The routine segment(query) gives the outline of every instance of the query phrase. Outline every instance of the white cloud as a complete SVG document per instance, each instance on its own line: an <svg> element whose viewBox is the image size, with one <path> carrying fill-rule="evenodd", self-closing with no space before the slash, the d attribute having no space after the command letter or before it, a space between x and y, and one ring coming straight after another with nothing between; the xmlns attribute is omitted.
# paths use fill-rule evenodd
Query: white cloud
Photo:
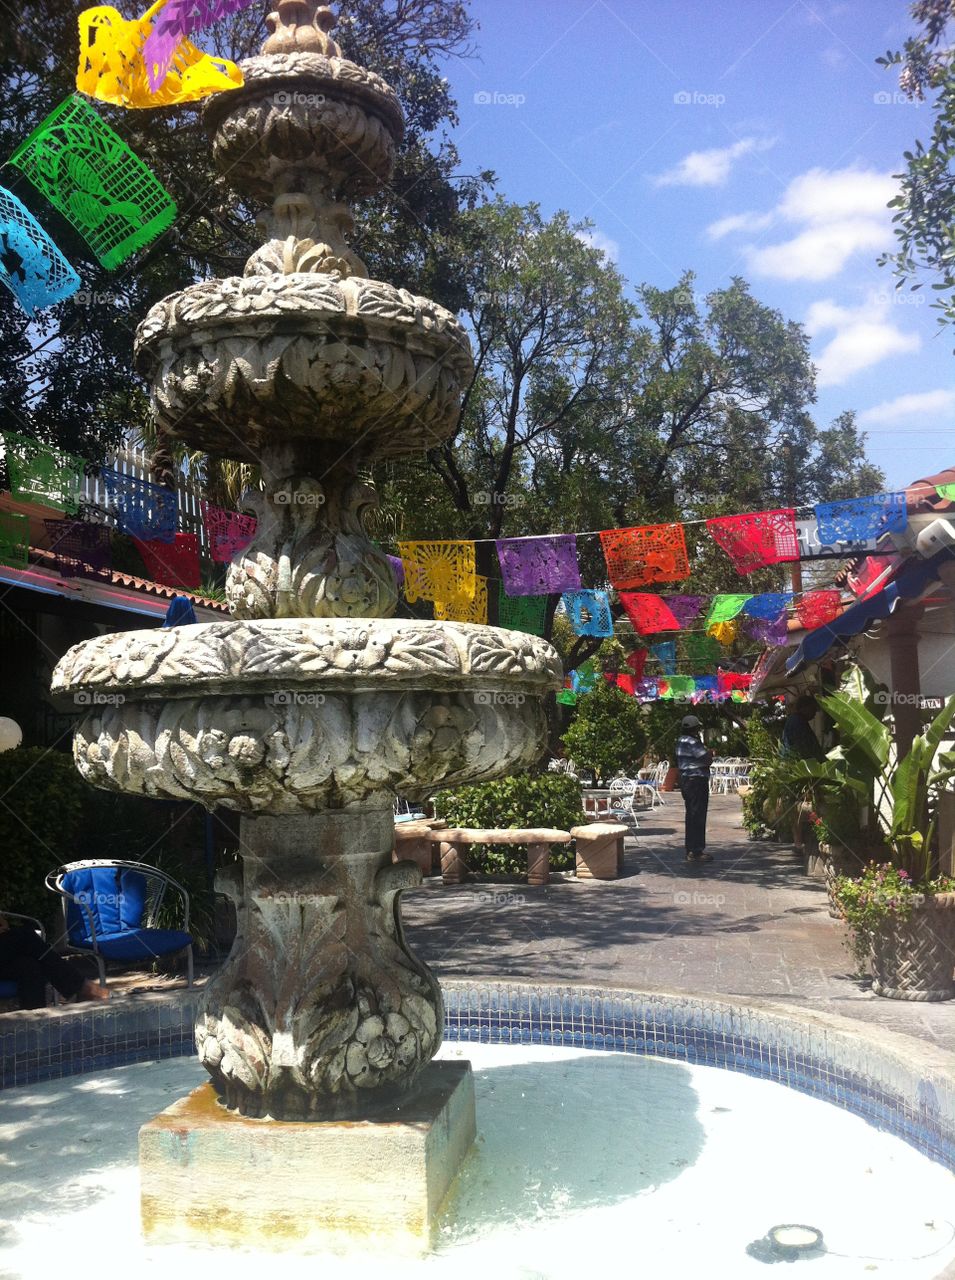
<svg viewBox="0 0 955 1280"><path fill-rule="evenodd" d="M579 231L575 233L578 239L583 243L605 254L609 261L615 263L619 260L620 247L618 242L607 236L598 229L592 228L585 231Z"/></svg>
<svg viewBox="0 0 955 1280"><path fill-rule="evenodd" d="M857 373L892 356L918 351L922 341L917 333L905 332L888 320L889 305L885 300L874 299L858 307L843 307L828 299L813 303L806 317L806 325L813 337L833 329L834 335L814 359L818 373L817 383L820 387L841 385Z"/></svg>
<svg viewBox="0 0 955 1280"><path fill-rule="evenodd" d="M934 418L945 419L945 425L950 425L955 414L955 389L938 389L932 391L904 394L876 405L860 413L858 419L860 426L891 424L905 425L912 418Z"/></svg>
<svg viewBox="0 0 955 1280"><path fill-rule="evenodd" d="M876 219L856 218L812 226L789 240L759 248L750 247L746 252L750 268L759 274L785 280L803 280L822 281L838 274L854 254L863 251L875 253L886 245L887 229Z"/></svg>
<svg viewBox="0 0 955 1280"><path fill-rule="evenodd" d="M815 168L791 180L779 206L780 213L787 219L817 224L859 217L881 217L887 219L886 203L898 192L897 184L891 176L874 171L851 168L830 171Z"/></svg>
<svg viewBox="0 0 955 1280"><path fill-rule="evenodd" d="M794 234L771 245L745 247L748 266L756 274L786 280L825 280L837 275L857 253L875 254L893 243L888 202L898 191L892 176L875 171L850 167L831 171L815 168L792 179L776 209L762 215L752 212L729 216L711 225L707 232L712 240L733 232L754 232L779 220L793 224Z"/></svg>
<svg viewBox="0 0 955 1280"><path fill-rule="evenodd" d="M745 155L769 149L775 144L775 140L747 137L727 147L691 152L672 168L654 178L655 186L721 186L728 180L734 163Z"/></svg>
<svg viewBox="0 0 955 1280"><path fill-rule="evenodd" d="M775 213L760 214L749 211L740 214L730 215L711 223L706 229L708 237L712 240L717 240L737 231L757 232L766 228L775 220Z"/></svg>

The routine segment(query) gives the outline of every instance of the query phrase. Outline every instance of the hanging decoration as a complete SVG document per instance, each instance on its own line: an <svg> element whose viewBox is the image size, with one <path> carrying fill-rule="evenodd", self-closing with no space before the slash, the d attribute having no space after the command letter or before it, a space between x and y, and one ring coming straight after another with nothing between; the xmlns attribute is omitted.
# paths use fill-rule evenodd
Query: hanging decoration
<svg viewBox="0 0 955 1280"><path fill-rule="evenodd" d="M452 595L448 600L434 600L434 616L436 620L466 623L486 624L488 619L488 581L486 577L477 575L474 581L474 592L469 597L466 593Z"/></svg>
<svg viewBox="0 0 955 1280"><path fill-rule="evenodd" d="M611 585L617 588L634 588L652 584L681 580L689 576L690 570L683 524L661 524L649 526L603 531L599 533Z"/></svg>
<svg viewBox="0 0 955 1280"><path fill-rule="evenodd" d="M634 696L636 692L636 684L635 677L629 673L617 673L610 676L610 680L613 685L629 696Z"/></svg>
<svg viewBox="0 0 955 1280"><path fill-rule="evenodd" d="M685 628L689 622L696 618L700 611L705 597L697 595L672 595L665 598L665 602L676 619L680 628Z"/></svg>
<svg viewBox="0 0 955 1280"><path fill-rule="evenodd" d="M645 665L650 651L646 648L638 648L626 656L626 661L638 681L643 678Z"/></svg>
<svg viewBox="0 0 955 1280"><path fill-rule="evenodd" d="M905 531L907 524L907 505L905 492L893 492L873 496L815 505L819 542L826 545L842 542L864 542L876 539L885 533Z"/></svg>
<svg viewBox="0 0 955 1280"><path fill-rule="evenodd" d="M596 688L599 677L592 660L588 659L578 668L571 673L572 688L577 695L589 693Z"/></svg>
<svg viewBox="0 0 955 1280"><path fill-rule="evenodd" d="M692 700L695 703L716 701L718 697L718 677L714 675L696 675L695 680L695 689Z"/></svg>
<svg viewBox="0 0 955 1280"><path fill-rule="evenodd" d="M202 515L210 546L211 559L218 563L231 563L234 556L243 551L250 545L255 535L257 522L255 517L233 511L229 511L203 500L201 504Z"/></svg>
<svg viewBox="0 0 955 1280"><path fill-rule="evenodd" d="M112 560L111 553L110 529L108 525L78 520L63 520L45 519L44 523L50 547L55 556L55 569L64 577L110 580Z"/></svg>
<svg viewBox="0 0 955 1280"><path fill-rule="evenodd" d="M661 683L657 677L644 677L635 683L635 695L639 700L644 702L655 700L658 696Z"/></svg>
<svg viewBox="0 0 955 1280"><path fill-rule="evenodd" d="M13 153L9 163L21 170L34 186L81 234L105 268L116 267L172 224L176 211L175 203L146 166L84 100L73 95L60 104Z"/></svg>
<svg viewBox="0 0 955 1280"><path fill-rule="evenodd" d="M193 49L187 38L223 18L248 7L253 0L160 0L147 11L143 21L153 19L143 49L143 59L148 71L149 85L154 92L164 86L170 67L180 64L185 50Z"/></svg>
<svg viewBox="0 0 955 1280"><path fill-rule="evenodd" d="M750 597L743 606L742 610L748 617L756 619L777 620L784 613L793 600L793 592L760 593Z"/></svg>
<svg viewBox="0 0 955 1280"><path fill-rule="evenodd" d="M473 542L445 540L431 541L399 542L398 547L405 569L405 594L409 604L421 599L433 601L456 601L473 600L477 587L475 547Z"/></svg>
<svg viewBox="0 0 955 1280"><path fill-rule="evenodd" d="M747 633L759 643L773 647L778 647L786 644L788 639L788 619L785 612L775 618L748 618L746 624Z"/></svg>
<svg viewBox="0 0 955 1280"><path fill-rule="evenodd" d="M703 666L715 664L722 657L722 647L716 638L703 632L694 632L684 636L684 646L687 659L696 666Z"/></svg>
<svg viewBox="0 0 955 1280"><path fill-rule="evenodd" d="M718 691L721 696L732 695L737 692L745 694L748 690L752 681L751 675L747 673L728 672L720 671L717 676L718 684Z"/></svg>
<svg viewBox="0 0 955 1280"><path fill-rule="evenodd" d="M111 468L102 468L101 475L107 494L108 507L120 530L140 540L171 542L175 539L178 520L178 499L175 491L131 475L122 474Z"/></svg>
<svg viewBox="0 0 955 1280"><path fill-rule="evenodd" d="M12 193L0 186L0 280L12 293L27 315L32 317L36 311L53 305L73 295L80 287L80 278L33 216Z"/></svg>
<svg viewBox="0 0 955 1280"><path fill-rule="evenodd" d="M405 578L404 564L400 557L388 554L387 558L391 566L394 573L396 585L401 588L404 584Z"/></svg>
<svg viewBox="0 0 955 1280"><path fill-rule="evenodd" d="M737 616L752 597L745 594L716 594L712 599L704 624L708 630L715 624L728 622Z"/></svg>
<svg viewBox="0 0 955 1280"><path fill-rule="evenodd" d="M597 637L608 637L613 635L613 621L611 613L608 593L604 591L581 590L563 593L562 600L576 634Z"/></svg>
<svg viewBox="0 0 955 1280"><path fill-rule="evenodd" d="M503 628L507 628L542 637L545 628L548 595L515 597L507 596L503 584L499 584L498 601L498 625Z"/></svg>
<svg viewBox="0 0 955 1280"><path fill-rule="evenodd" d="M648 593L620 591L619 596L622 605L635 630L641 635L647 635L662 631L679 629L680 623L669 605L669 601L658 595Z"/></svg>
<svg viewBox="0 0 955 1280"><path fill-rule="evenodd" d="M7 471L11 493L20 500L52 507L67 513L75 513L78 507L84 468L82 459L64 451L12 432L3 433Z"/></svg>
<svg viewBox="0 0 955 1280"><path fill-rule="evenodd" d="M796 616L801 626L808 631L830 623L841 614L841 593L836 589L809 592L802 596L795 604Z"/></svg>
<svg viewBox="0 0 955 1280"><path fill-rule="evenodd" d="M716 542L729 556L738 572L747 574L766 566L799 559L799 547L793 508L773 510L707 519L707 528Z"/></svg>
<svg viewBox="0 0 955 1280"><path fill-rule="evenodd" d="M496 540L496 548L506 594L510 596L538 595L577 590L581 589L581 583L575 534Z"/></svg>
<svg viewBox="0 0 955 1280"><path fill-rule="evenodd" d="M147 578L152 581L163 585L194 590L200 588L201 580L198 537L191 533L177 533L173 542L157 541L147 541L134 537L135 544L143 559Z"/></svg>
<svg viewBox="0 0 955 1280"><path fill-rule="evenodd" d="M676 644L675 640L668 640L650 646L650 654L661 666L665 674L670 674L676 672Z"/></svg>
<svg viewBox="0 0 955 1280"><path fill-rule="evenodd" d="M707 628L707 634L715 639L723 646L731 646L737 638L739 627L738 622L734 620L711 623Z"/></svg>
<svg viewBox="0 0 955 1280"><path fill-rule="evenodd" d="M149 68L147 51L154 40L164 13L176 0L158 0L142 17L127 20L111 6L95 6L79 14L79 59L76 80L77 89L93 98L125 108L148 108L193 102L220 91L241 87L244 82L243 72L232 61L202 52L192 44L177 37L160 69Z"/></svg>
<svg viewBox="0 0 955 1280"><path fill-rule="evenodd" d="M948 501L955 501L955 484L949 483L934 486L939 496Z"/></svg>
<svg viewBox="0 0 955 1280"><path fill-rule="evenodd" d="M556 697L557 702L564 705L576 705L578 695L565 682L565 686L557 692Z"/></svg>
<svg viewBox="0 0 955 1280"><path fill-rule="evenodd" d="M13 567L25 568L28 563L30 532L29 518L23 514L5 511L0 511L0 563Z"/></svg>
<svg viewBox="0 0 955 1280"><path fill-rule="evenodd" d="M697 686L695 677L688 675L668 675L667 680L667 697L679 700L690 700L695 691Z"/></svg>

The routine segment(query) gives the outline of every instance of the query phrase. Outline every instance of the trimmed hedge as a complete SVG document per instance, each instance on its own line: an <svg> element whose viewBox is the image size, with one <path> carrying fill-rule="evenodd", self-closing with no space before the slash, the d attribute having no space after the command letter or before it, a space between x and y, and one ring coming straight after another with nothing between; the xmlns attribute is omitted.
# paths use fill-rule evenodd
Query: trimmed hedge
<svg viewBox="0 0 955 1280"><path fill-rule="evenodd" d="M511 776L500 780L440 792L435 798L435 813L454 827L495 828L549 827L564 830L587 821L582 810L580 783L567 775L554 773L533 777L526 775ZM474 870L487 874L523 874L527 870L525 846L500 845L496 846L472 845L467 859ZM551 867L556 870L573 868L574 857L569 844L551 846Z"/></svg>

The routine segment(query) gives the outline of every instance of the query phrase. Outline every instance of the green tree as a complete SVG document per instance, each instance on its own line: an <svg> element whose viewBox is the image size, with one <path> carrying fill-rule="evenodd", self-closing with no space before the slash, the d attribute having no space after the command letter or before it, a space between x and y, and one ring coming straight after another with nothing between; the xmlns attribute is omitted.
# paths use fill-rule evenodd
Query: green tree
<svg viewBox="0 0 955 1280"><path fill-rule="evenodd" d="M580 696L577 703L576 716L562 738L567 754L577 765L594 771L599 778L608 779L618 773L629 773L640 766L646 747L647 738L641 705L631 696L601 680L592 692Z"/></svg>
<svg viewBox="0 0 955 1280"><path fill-rule="evenodd" d="M900 67L899 82L901 91L916 102L931 99L932 129L927 141L915 140L912 150L903 152L905 167L898 175L901 193L890 201L898 250L881 256L879 264L892 266L899 289L906 284L916 291L928 280L938 296L932 304L944 324L955 323L955 53L952 42L952 23L955 18L955 0L917 0L908 10L919 29L905 40L902 50L890 51L875 61L884 67Z"/></svg>

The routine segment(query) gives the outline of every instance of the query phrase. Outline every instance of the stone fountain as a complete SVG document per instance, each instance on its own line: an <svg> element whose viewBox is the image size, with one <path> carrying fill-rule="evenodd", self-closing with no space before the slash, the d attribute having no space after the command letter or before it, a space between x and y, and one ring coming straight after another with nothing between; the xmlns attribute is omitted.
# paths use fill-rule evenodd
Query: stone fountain
<svg viewBox="0 0 955 1280"><path fill-rule="evenodd" d="M90 706L73 736L76 766L92 785L146 796L192 800L241 812L241 870L224 885L236 903L239 933L228 960L202 993L195 1041L212 1082L147 1124L141 1138L144 1226L153 1240L260 1241L303 1248L360 1236L388 1246L426 1247L433 1218L474 1133L473 1092L467 1065L430 1062L441 1042L443 1015L439 985L403 937L398 895L421 880L415 864L393 861L393 796L424 797L443 786L492 778L533 764L545 741L544 697L562 682L556 652L536 637L486 626L392 618L398 598L392 569L365 533L363 518L377 500L368 478L370 462L432 448L454 431L463 384L473 369L467 336L453 315L429 300L369 277L349 245L350 203L388 180L404 123L396 95L377 75L341 57L330 11L311 0L279 0L260 55L243 62L244 86L210 99L204 112L217 166L245 198L260 204L263 240L239 277L198 283L154 305L138 330L135 349L161 433L207 452L258 463L263 487L246 497L258 518L255 540L228 568L229 621L106 636L78 645L58 664L53 688Z"/></svg>

